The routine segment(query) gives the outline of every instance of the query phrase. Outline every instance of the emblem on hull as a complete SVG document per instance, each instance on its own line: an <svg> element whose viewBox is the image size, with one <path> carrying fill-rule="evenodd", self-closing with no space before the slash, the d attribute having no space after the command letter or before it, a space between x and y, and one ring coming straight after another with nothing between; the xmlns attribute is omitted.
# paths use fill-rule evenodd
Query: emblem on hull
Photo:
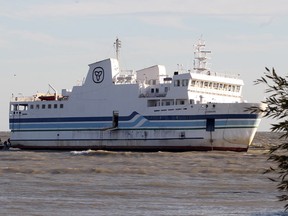
<svg viewBox="0 0 288 216"><path fill-rule="evenodd" d="M104 69L101 67L97 67L93 70L92 77L93 81L96 83L101 83L104 79Z"/></svg>

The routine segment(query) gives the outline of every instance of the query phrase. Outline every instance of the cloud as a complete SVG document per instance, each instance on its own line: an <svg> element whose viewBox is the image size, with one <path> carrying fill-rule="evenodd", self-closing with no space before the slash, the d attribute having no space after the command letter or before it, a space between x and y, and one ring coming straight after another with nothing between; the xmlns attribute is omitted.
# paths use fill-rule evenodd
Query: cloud
<svg viewBox="0 0 288 216"><path fill-rule="evenodd" d="M246 15L253 16L263 16L288 15L288 2L285 0L242 0L238 1L224 0L203 0L199 1L193 0L184 0L180 1L174 0L167 0L163 1L159 0L147 0L143 1L125 0L120 1L116 0L102 1L103 0L77 1L65 1L56 1L53 3L40 3L36 0L33 4L21 1L14 5L7 3L0 8L0 16L21 18L50 17L62 17L87 16L110 15L136 15L151 14L160 16L164 14L185 15L218 15L225 16L238 15L242 16Z"/></svg>
<svg viewBox="0 0 288 216"><path fill-rule="evenodd" d="M187 26L184 21L185 19L185 17L181 16L169 15L165 15L163 16L141 16L140 15L139 20L147 24L156 26L167 27L178 29L181 29L188 30L192 27Z"/></svg>
<svg viewBox="0 0 288 216"><path fill-rule="evenodd" d="M11 42L11 38L13 38L14 43L17 42L25 41L25 43L33 42L35 44L42 44L50 46L67 47L82 48L88 49L92 46L87 41L81 40L71 39L53 36L53 35L37 31L38 30L17 30L2 26L0 29L1 36L0 37L0 47L10 47L15 46Z"/></svg>

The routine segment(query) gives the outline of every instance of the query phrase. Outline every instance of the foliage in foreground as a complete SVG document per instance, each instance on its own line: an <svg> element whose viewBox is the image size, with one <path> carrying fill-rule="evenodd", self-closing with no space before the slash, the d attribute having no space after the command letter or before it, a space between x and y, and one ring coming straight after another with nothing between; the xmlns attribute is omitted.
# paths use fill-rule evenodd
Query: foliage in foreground
<svg viewBox="0 0 288 216"><path fill-rule="evenodd" d="M276 177L268 178L272 181L277 183L277 187L281 194L278 198L280 202L281 201L288 202L288 141L287 143L288 134L288 76L282 77L277 74L273 68L271 72L267 67L263 77L255 81L255 84L264 84L266 87L265 93L269 95L263 102L268 106L263 110L256 107L251 107L249 110L253 112L262 112L265 118L270 118L275 119L275 123L271 125L271 132L281 132L280 139L284 139L282 144L274 146L270 147L269 156L268 160L275 162L275 166L268 169L264 172ZM285 204L285 211L288 210L288 204Z"/></svg>

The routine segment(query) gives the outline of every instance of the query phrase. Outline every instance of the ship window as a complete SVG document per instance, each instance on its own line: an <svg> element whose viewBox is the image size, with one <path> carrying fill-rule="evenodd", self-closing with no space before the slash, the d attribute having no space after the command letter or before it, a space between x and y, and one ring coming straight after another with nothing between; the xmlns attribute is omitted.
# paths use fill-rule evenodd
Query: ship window
<svg viewBox="0 0 288 216"><path fill-rule="evenodd" d="M194 104L195 103L194 99L191 99L189 100L190 104Z"/></svg>
<svg viewBox="0 0 288 216"><path fill-rule="evenodd" d="M48 104L48 109L51 109L52 106L50 105L52 104Z"/></svg>
<svg viewBox="0 0 288 216"><path fill-rule="evenodd" d="M176 87L180 86L180 80L175 80L174 83L175 88Z"/></svg>
<svg viewBox="0 0 288 216"><path fill-rule="evenodd" d="M30 109L34 109L34 105L32 103L30 106Z"/></svg>
<svg viewBox="0 0 288 216"><path fill-rule="evenodd" d="M155 107L160 105L160 100L148 100L147 102L147 106L150 107Z"/></svg>
<svg viewBox="0 0 288 216"><path fill-rule="evenodd" d="M174 100L172 99L168 99L170 100L162 100L162 106L167 106L174 105Z"/></svg>
<svg viewBox="0 0 288 216"><path fill-rule="evenodd" d="M177 99L176 101L176 105L185 105L185 101L187 100L184 99Z"/></svg>
<svg viewBox="0 0 288 216"><path fill-rule="evenodd" d="M12 109L13 111L17 111L18 109L18 104L16 104L12 106Z"/></svg>
<svg viewBox="0 0 288 216"><path fill-rule="evenodd" d="M28 104L19 104L18 107L19 112L20 111L24 111L27 110L28 106Z"/></svg>
<svg viewBox="0 0 288 216"><path fill-rule="evenodd" d="M60 105L61 110L64 106L63 104L60 104Z"/></svg>
<svg viewBox="0 0 288 216"><path fill-rule="evenodd" d="M57 108L57 104L54 104L54 108Z"/></svg>
<svg viewBox="0 0 288 216"><path fill-rule="evenodd" d="M151 91L151 93L154 93L154 88L152 88Z"/></svg>
<svg viewBox="0 0 288 216"><path fill-rule="evenodd" d="M156 85L156 81L158 80L153 79L151 81L150 79L148 83L151 85Z"/></svg>
<svg viewBox="0 0 288 216"><path fill-rule="evenodd" d="M166 92L168 92L168 87L165 87L164 90Z"/></svg>
<svg viewBox="0 0 288 216"><path fill-rule="evenodd" d="M188 86L188 84L189 80L187 79L183 79L182 82L182 86Z"/></svg>
<svg viewBox="0 0 288 216"><path fill-rule="evenodd" d="M195 80L193 80L191 84L191 86L195 86Z"/></svg>
<svg viewBox="0 0 288 216"><path fill-rule="evenodd" d="M40 105L38 103L36 106L36 109L40 109Z"/></svg>
<svg viewBox="0 0 288 216"><path fill-rule="evenodd" d="M42 109L45 109L45 104L42 104Z"/></svg>
<svg viewBox="0 0 288 216"><path fill-rule="evenodd" d="M159 93L159 89L157 88L155 89L156 93Z"/></svg>

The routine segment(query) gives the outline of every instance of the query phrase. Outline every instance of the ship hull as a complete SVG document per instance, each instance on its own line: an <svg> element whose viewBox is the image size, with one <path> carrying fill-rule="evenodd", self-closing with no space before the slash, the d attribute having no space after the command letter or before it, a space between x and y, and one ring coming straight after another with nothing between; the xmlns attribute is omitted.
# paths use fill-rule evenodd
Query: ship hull
<svg viewBox="0 0 288 216"><path fill-rule="evenodd" d="M119 123L119 127L115 128L88 129L82 128L66 129L68 128L60 128L62 123L58 123L59 128L47 129L51 123L42 124L47 128L39 130L40 126L37 130L32 130L31 123L28 130L22 122L22 129L13 130L11 134L11 143L13 147L24 149L55 150L85 150L89 149L94 150L125 151L171 151L175 152L188 151L208 151L212 150L235 151L247 151L247 150L253 139L260 121L256 115L250 114L219 115L217 120L217 115L196 115L193 120L176 120L170 121L166 120L150 120L138 114L134 114ZM211 117L215 118L213 127L209 126L208 121ZM132 128L127 128L128 123L135 126ZM156 127L161 124L163 127Z"/></svg>

